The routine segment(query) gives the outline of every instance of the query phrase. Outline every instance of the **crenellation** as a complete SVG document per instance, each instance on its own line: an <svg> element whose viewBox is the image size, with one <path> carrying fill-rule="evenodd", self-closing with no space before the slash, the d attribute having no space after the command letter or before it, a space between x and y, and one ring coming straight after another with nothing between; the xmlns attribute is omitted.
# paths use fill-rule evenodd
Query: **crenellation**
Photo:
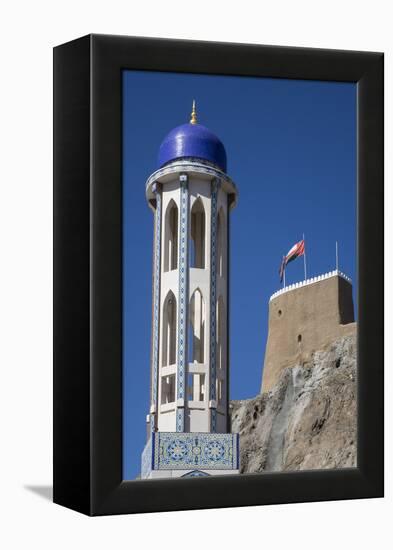
<svg viewBox="0 0 393 550"><path fill-rule="evenodd" d="M315 276L299 282L288 285L277 291L270 296L269 302L278 296L297 288L306 286L307 285L312 284L331 277L338 276L342 278L351 284L352 284L351 278L342 272L338 270L334 270L321 275Z"/></svg>

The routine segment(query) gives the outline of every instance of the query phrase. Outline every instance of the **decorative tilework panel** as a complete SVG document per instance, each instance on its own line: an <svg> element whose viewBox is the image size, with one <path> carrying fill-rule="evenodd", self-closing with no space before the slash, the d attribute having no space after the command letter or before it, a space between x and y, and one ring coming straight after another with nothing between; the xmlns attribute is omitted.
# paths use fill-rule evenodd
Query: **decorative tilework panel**
<svg viewBox="0 0 393 550"><path fill-rule="evenodd" d="M238 469L238 434L187 433L170 432L157 432L153 434L154 440L154 469L161 470L198 469L209 470L233 470Z"/></svg>

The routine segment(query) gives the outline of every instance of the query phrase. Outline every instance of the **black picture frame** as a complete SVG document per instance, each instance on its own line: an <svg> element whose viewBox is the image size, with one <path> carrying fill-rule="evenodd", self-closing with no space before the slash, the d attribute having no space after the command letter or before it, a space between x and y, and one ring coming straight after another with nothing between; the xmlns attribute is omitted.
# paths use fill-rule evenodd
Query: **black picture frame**
<svg viewBox="0 0 393 550"><path fill-rule="evenodd" d="M383 496L384 463L383 440L383 63L383 53L328 50L100 35L89 35L54 48L54 502L89 515L98 515L379 497ZM357 83L358 111L358 452L356 468L177 479L124 481L122 477L122 73L125 69L337 81Z"/></svg>

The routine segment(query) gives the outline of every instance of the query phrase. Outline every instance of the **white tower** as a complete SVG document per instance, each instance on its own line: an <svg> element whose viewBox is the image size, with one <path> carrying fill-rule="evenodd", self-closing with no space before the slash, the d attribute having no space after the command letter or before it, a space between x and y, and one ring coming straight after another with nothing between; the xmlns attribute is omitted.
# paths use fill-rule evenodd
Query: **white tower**
<svg viewBox="0 0 393 550"><path fill-rule="evenodd" d="M148 440L142 455L142 478L192 476L238 473L239 454L238 435L229 433L228 407L229 401L228 291L229 211L236 205L237 189L226 173L226 154L222 142L205 127L197 123L194 102L190 123L179 126L170 132L161 145L159 155L159 169L150 176L146 185L146 197L155 217L150 411L148 417Z"/></svg>

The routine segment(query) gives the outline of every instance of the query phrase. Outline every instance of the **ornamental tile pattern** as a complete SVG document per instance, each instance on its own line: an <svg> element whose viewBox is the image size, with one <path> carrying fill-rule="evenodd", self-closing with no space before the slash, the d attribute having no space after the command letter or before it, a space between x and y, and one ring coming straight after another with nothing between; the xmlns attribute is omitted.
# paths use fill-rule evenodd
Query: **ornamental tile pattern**
<svg viewBox="0 0 393 550"><path fill-rule="evenodd" d="M210 264L211 268L210 273L210 400L216 400L216 334L217 330L216 323L216 283L217 285L216 268L217 226L217 199L220 182L219 178L214 178L212 182L211 195L211 247ZM216 432L216 408L211 408L210 417L211 432Z"/></svg>
<svg viewBox="0 0 393 550"><path fill-rule="evenodd" d="M187 331L188 289L188 268L187 264L188 246L188 205L189 201L188 186L188 176L183 174L179 177L180 183L180 232L179 255L179 290L178 313L178 343L177 348L178 352L177 359L177 399L185 399L185 375L187 352L187 343L186 339ZM176 432L184 432L184 408L177 407L176 414Z"/></svg>
<svg viewBox="0 0 393 550"><path fill-rule="evenodd" d="M238 434L187 433L169 432L157 432L153 434L154 444L153 458L154 462L152 469L159 470L175 470L188 469L197 470L201 469L206 470L236 470L239 466L239 455Z"/></svg>
<svg viewBox="0 0 393 550"><path fill-rule="evenodd" d="M186 478L191 477L209 477L210 475L209 473L203 472L199 470L194 470L192 471L187 473L180 477Z"/></svg>
<svg viewBox="0 0 393 550"><path fill-rule="evenodd" d="M156 185L154 190L156 195L155 226L154 262L153 303L153 335L152 358L152 370L153 374L152 387L151 404L154 405L154 409L155 411L157 406L158 384L159 340L159 313L160 291L160 273L161 251L161 192ZM151 432L154 432L155 426L155 414L150 414Z"/></svg>

